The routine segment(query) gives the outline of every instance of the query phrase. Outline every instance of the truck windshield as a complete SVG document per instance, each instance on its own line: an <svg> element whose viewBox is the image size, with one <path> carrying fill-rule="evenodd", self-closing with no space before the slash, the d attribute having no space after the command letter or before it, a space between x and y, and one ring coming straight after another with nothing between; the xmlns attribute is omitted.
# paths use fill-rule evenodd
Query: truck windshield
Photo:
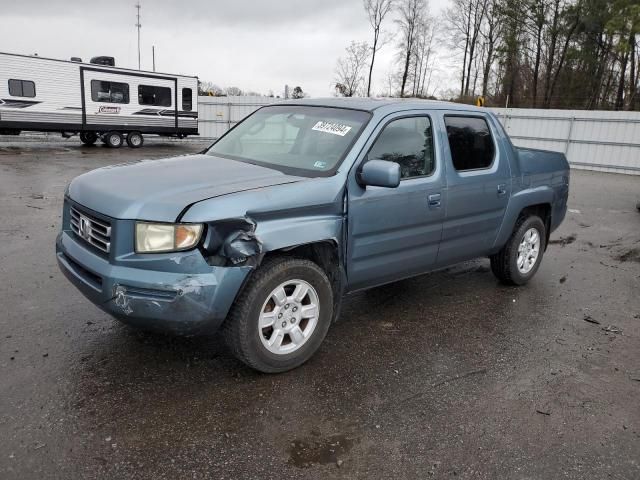
<svg viewBox="0 0 640 480"><path fill-rule="evenodd" d="M247 118L212 145L207 154L256 164L277 169L286 173L310 176L325 176L333 174L370 117L369 113L362 111L323 107L281 105L262 108Z"/></svg>

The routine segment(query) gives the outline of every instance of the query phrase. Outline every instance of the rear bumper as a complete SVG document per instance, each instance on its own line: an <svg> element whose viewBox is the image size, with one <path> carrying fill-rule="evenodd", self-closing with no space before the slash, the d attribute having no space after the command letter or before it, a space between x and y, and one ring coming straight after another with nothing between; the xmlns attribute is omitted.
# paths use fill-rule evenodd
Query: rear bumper
<svg viewBox="0 0 640 480"><path fill-rule="evenodd" d="M100 308L123 322L145 329L182 334L212 333L222 324L238 292L249 274L251 267L211 267L207 273L192 273L150 270L111 264L108 260L97 255L78 243L68 231L61 231L56 240L56 254L59 267L64 274L88 299ZM171 258L167 254L167 262L172 262Z"/></svg>

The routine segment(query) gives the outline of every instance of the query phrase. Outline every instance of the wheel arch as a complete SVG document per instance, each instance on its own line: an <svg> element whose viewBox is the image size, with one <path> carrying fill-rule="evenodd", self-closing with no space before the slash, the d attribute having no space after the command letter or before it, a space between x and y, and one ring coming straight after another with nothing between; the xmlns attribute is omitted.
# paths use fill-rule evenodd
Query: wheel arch
<svg viewBox="0 0 640 480"><path fill-rule="evenodd" d="M307 243L283 247L265 252L260 263L264 262L264 259L278 257L291 257L307 259L317 264L327 275L331 283L333 292L334 304L333 320L337 319L340 312L341 300L346 284L346 277L343 265L341 252L339 244L335 239L330 238ZM244 289L250 274L236 297L240 295L242 289ZM259 265L253 270L252 274L261 267Z"/></svg>
<svg viewBox="0 0 640 480"><path fill-rule="evenodd" d="M525 207L519 212L518 218L525 216L530 216L535 215L541 218L545 226L545 252L549 242L551 221L551 214L552 208L551 203L539 203L541 204L536 204Z"/></svg>
<svg viewBox="0 0 640 480"><path fill-rule="evenodd" d="M546 240L545 249L549 239L551 221L552 207L554 196L553 190L549 187L535 187L537 188L526 189L519 192L512 196L507 207L501 228L492 249L494 253L501 249L509 239L518 220L522 215L533 214L539 215L545 224L546 234Z"/></svg>

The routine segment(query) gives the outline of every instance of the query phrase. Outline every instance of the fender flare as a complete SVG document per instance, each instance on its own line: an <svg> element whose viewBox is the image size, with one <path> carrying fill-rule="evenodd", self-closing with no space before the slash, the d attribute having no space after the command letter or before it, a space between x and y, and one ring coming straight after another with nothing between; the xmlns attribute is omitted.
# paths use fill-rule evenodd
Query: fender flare
<svg viewBox="0 0 640 480"><path fill-rule="evenodd" d="M499 233L493 246L493 251L498 250L504 246L511 236L514 227L522 211L528 207L544 204L553 205L554 193L553 189L549 186L539 186L537 187L524 189L514 194L509 201Z"/></svg>

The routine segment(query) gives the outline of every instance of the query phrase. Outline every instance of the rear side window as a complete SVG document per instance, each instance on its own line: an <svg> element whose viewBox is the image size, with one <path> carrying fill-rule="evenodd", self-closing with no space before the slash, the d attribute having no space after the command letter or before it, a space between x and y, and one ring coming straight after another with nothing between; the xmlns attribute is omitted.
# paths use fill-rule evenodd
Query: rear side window
<svg viewBox="0 0 640 480"><path fill-rule="evenodd" d="M182 91L182 110L187 111L191 111L192 109L192 89L188 88L183 88Z"/></svg>
<svg viewBox="0 0 640 480"><path fill-rule="evenodd" d="M435 167L434 158L432 126L429 118L425 116L396 119L387 124L372 146L367 156L369 160L378 159L396 162L400 165L402 179L431 175Z"/></svg>
<svg viewBox="0 0 640 480"><path fill-rule="evenodd" d="M454 166L457 171L463 171L483 169L489 168L493 163L495 156L495 145L488 124L484 118L476 117L454 116L445 116L445 122L451 154Z"/></svg>
<svg viewBox="0 0 640 480"><path fill-rule="evenodd" d="M171 89L167 87L163 87L143 85L138 85L138 102L140 105L163 106L171 106Z"/></svg>
<svg viewBox="0 0 640 480"><path fill-rule="evenodd" d="M9 95L13 96L22 97L27 97L31 98L36 96L35 85L34 81L15 79L10 79L8 82Z"/></svg>
<svg viewBox="0 0 640 480"><path fill-rule="evenodd" d="M125 83L113 82L108 81L92 80L91 83L91 97L94 102L129 104L129 85Z"/></svg>

